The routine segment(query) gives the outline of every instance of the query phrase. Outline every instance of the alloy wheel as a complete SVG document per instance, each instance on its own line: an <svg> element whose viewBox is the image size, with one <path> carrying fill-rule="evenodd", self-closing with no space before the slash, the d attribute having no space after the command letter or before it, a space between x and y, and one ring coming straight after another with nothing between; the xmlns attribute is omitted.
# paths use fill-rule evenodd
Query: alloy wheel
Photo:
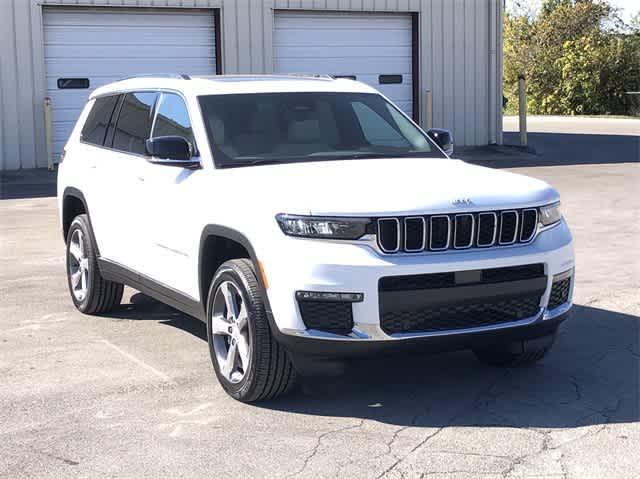
<svg viewBox="0 0 640 479"><path fill-rule="evenodd" d="M70 281L73 294L77 301L81 302L86 298L88 289L89 264L84 241L84 235L80 229L75 229L72 233L69 245L68 256Z"/></svg>
<svg viewBox="0 0 640 479"><path fill-rule="evenodd" d="M249 368L251 357L251 338L248 323L248 311L239 289L232 281L224 281L217 288L214 299L211 314L211 330L213 337L213 346L220 373L230 382L235 384L242 381Z"/></svg>

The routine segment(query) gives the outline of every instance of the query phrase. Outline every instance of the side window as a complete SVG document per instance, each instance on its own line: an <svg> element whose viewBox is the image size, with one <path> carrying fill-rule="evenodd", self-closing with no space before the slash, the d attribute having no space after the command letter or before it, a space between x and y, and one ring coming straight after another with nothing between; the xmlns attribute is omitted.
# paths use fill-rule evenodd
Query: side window
<svg viewBox="0 0 640 479"><path fill-rule="evenodd" d="M107 128L113 112L118 100L118 95L110 96L97 98L88 116L81 132L81 140L90 144L102 146L104 141Z"/></svg>
<svg viewBox="0 0 640 479"><path fill-rule="evenodd" d="M168 93L163 93L157 111L152 134L152 137L173 136L177 136L185 138L195 148L194 138L187 108L183 100L179 95Z"/></svg>
<svg viewBox="0 0 640 479"><path fill-rule="evenodd" d="M410 146L400 133L397 132L392 124L364 103L358 102L353 102L352 106L360 124L363 133L366 139L370 144L378 146L401 147L405 147Z"/></svg>
<svg viewBox="0 0 640 479"><path fill-rule="evenodd" d="M158 93L146 92L139 93L130 93L126 94L118 119L114 134L113 147L115 149L136 154L144 155L145 151L145 140L150 137L152 114L153 107Z"/></svg>

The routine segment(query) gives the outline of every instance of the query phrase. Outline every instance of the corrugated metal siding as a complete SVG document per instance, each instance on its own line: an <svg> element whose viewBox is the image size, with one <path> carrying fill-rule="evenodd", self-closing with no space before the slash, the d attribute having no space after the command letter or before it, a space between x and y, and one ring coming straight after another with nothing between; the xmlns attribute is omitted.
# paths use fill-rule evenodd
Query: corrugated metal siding
<svg viewBox="0 0 640 479"><path fill-rule="evenodd" d="M27 168L46 165L43 103L45 92L42 23L42 5L63 5L174 8L221 8L222 61L224 73L269 73L273 71L273 9L317 9L355 11L420 12L421 74L420 83L421 97L427 88L433 91L433 125L454 130L457 145L482 145L501 138L501 28L497 28L494 44L490 46L490 21L499 27L502 19L502 0L154 0L4 0L0 13L0 169ZM496 81L489 86L489 50L498 51L494 72ZM495 13L490 20L491 6Z"/></svg>

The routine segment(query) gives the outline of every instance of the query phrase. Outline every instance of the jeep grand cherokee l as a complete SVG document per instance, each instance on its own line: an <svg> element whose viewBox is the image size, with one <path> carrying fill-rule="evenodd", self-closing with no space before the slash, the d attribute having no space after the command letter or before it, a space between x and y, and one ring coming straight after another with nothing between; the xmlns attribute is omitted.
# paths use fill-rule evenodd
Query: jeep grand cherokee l
<svg viewBox="0 0 640 479"><path fill-rule="evenodd" d="M264 76L196 78L137 77L98 88L91 95L65 148L58 179L60 217L67 248L66 259L69 289L76 308L87 314L107 313L119 304L126 284L205 322L213 368L223 388L234 398L248 402L272 398L288 390L304 365L396 350L472 349L480 360L499 367L527 364L541 359L552 345L556 330L571 309L574 263L572 237L560 210L558 193L542 181L503 171L475 166L448 157L451 139L445 131L423 131L406 115L373 88L352 80L323 77Z"/></svg>

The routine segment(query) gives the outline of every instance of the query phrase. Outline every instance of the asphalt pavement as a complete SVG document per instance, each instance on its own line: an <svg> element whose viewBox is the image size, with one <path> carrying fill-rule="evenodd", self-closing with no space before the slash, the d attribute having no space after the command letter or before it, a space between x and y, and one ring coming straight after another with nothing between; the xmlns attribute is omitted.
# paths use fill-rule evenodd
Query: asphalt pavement
<svg viewBox="0 0 640 479"><path fill-rule="evenodd" d="M121 309L102 317L87 317L75 311L68 295L63 262L64 247L56 215L56 200L46 193L46 185L21 193L18 182L38 186L39 178L3 177L3 191L13 193L0 203L0 478L182 478L277 478L294 477L317 478L480 478L640 478L640 215L640 130L629 131L600 119L602 135L566 124L531 139L537 155L507 148L466 152L470 160L541 178L560 189L564 211L574 233L577 259L574 317L563 325L555 348L540 364L528 369L494 369L478 363L470 352L365 361L351 365L343 377L308 381L286 398L250 406L230 399L216 383L208 353L203 324L127 288ZM592 135L606 142L606 148L584 160L571 154L593 148Z"/></svg>

